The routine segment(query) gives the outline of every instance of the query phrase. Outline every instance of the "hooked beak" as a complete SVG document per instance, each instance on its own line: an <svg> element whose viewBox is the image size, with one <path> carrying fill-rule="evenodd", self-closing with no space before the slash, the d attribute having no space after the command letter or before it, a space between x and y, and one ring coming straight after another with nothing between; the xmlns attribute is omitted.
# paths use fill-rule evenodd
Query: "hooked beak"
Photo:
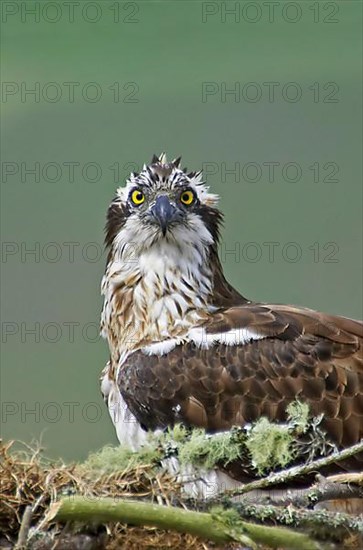
<svg viewBox="0 0 363 550"><path fill-rule="evenodd" d="M181 212L171 203L166 195L162 195L157 198L155 204L150 210L150 214L152 219L157 223L158 223L162 231L163 236L165 237L168 226L173 222L179 221L181 217Z"/></svg>

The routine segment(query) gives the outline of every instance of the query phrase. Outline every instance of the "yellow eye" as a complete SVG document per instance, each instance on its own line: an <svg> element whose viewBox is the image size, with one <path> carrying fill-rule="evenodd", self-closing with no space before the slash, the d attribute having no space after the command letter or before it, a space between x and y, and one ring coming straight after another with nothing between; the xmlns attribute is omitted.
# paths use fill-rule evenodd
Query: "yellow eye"
<svg viewBox="0 0 363 550"><path fill-rule="evenodd" d="M145 196L143 192L139 190L134 190L131 194L131 198L132 202L136 205L138 205L142 204L145 200Z"/></svg>
<svg viewBox="0 0 363 550"><path fill-rule="evenodd" d="M182 193L180 197L181 202L186 205L191 205L194 201L194 194L191 190L187 190L183 192Z"/></svg>

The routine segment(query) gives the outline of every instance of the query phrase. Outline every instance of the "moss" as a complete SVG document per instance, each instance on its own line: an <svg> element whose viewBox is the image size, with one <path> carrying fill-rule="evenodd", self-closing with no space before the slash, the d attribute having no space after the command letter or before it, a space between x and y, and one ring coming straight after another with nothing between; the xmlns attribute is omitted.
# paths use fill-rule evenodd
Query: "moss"
<svg viewBox="0 0 363 550"><path fill-rule="evenodd" d="M297 433L305 433L308 428L309 424L309 406L305 403L296 400L291 402L288 406L286 410L288 417L289 423L293 425Z"/></svg>
<svg viewBox="0 0 363 550"><path fill-rule="evenodd" d="M81 467L87 469L90 473L94 472L97 476L147 464L157 467L163 459L177 455L182 466L191 465L199 468L212 469L221 464L227 465L237 459L241 459L246 447L251 455L252 464L259 474L272 470L277 467L283 467L291 461L295 454L294 447L295 434L305 433L308 427L309 410L308 405L294 400L287 408L287 412L289 423L284 425L271 423L266 418L262 418L252 425L248 432L240 428L234 428L227 432L210 435L202 429L196 429L190 430L179 424L162 433L155 434L151 433L148 437L148 442L139 452L134 452L127 448L107 446L96 453L91 454Z"/></svg>
<svg viewBox="0 0 363 550"><path fill-rule="evenodd" d="M85 462L79 465L79 468L92 475L93 474L98 477L101 475L106 475L127 469L133 468L143 464L157 465L161 457L161 452L159 449L147 446L143 447L139 452L134 452L130 449L125 447L117 447L107 446L95 453L91 453Z"/></svg>
<svg viewBox="0 0 363 550"><path fill-rule="evenodd" d="M176 443L182 443L186 441L188 439L190 432L187 428L180 424L176 424L167 434L167 437L169 437Z"/></svg>
<svg viewBox="0 0 363 550"><path fill-rule="evenodd" d="M165 432L155 433L149 432L148 435L147 440L149 444L155 446L155 447L160 446L168 448L170 446L177 448L181 444L182 444L189 439L191 431L187 429L187 428L180 424L176 424L174 427L168 428Z"/></svg>
<svg viewBox="0 0 363 550"><path fill-rule="evenodd" d="M261 418L252 427L245 443L251 455L251 460L252 464L257 470L259 474L272 470L278 466L283 467L291 461L294 455L293 448L294 439L291 433L289 426L285 425L272 424L267 418Z"/></svg>
<svg viewBox="0 0 363 550"><path fill-rule="evenodd" d="M215 468L218 463L227 464L241 457L241 442L233 431L224 433L215 434L212 436L207 435L203 429L197 429L192 432L188 440L178 447L180 464L190 464L208 469Z"/></svg>
<svg viewBox="0 0 363 550"><path fill-rule="evenodd" d="M232 508L224 508L221 506L214 506L210 509L210 513L214 519L223 522L227 526L231 527L235 527L237 523L242 523L241 518L237 511Z"/></svg>

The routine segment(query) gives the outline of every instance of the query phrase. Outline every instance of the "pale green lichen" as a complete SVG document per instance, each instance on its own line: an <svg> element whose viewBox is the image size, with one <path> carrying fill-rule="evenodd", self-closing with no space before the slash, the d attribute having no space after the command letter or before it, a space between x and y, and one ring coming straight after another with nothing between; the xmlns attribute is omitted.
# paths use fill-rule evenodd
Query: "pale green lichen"
<svg viewBox="0 0 363 550"><path fill-rule="evenodd" d="M93 474L97 476L110 474L142 465L156 465L161 457L161 450L150 446L145 446L137 453L126 447L121 447L105 446L96 453L92 453L88 456L87 460L78 466L81 469L88 472L92 476Z"/></svg>
<svg viewBox="0 0 363 550"><path fill-rule="evenodd" d="M294 400L286 408L288 424L279 424L270 422L267 418L262 418L252 425L245 444L250 453L252 465L256 468L259 474L263 474L279 467L284 467L288 464L295 458L297 453L296 444L297 437L307 431L309 427L309 405L298 400Z"/></svg>
<svg viewBox="0 0 363 550"><path fill-rule="evenodd" d="M307 404L297 400L290 402L286 409L288 417L288 421L295 429L297 433L305 433L308 428L309 424L309 407Z"/></svg>
<svg viewBox="0 0 363 550"><path fill-rule="evenodd" d="M147 435L147 440L148 444L156 446L167 446L171 443L175 447L187 441L190 436L190 431L186 427L181 424L177 424L173 427L169 427L166 431L157 433L149 432Z"/></svg>
<svg viewBox="0 0 363 550"><path fill-rule="evenodd" d="M253 425L245 443L251 455L251 463L257 470L260 475L277 467L284 467L293 459L294 453L293 448L294 438L288 425L280 425L272 423L266 418L261 418Z"/></svg>
<svg viewBox="0 0 363 550"><path fill-rule="evenodd" d="M152 434L147 438L147 442L139 451L135 452L128 448L107 446L95 453L91 453L85 462L78 467L87 470L90 475L102 475L147 464L159 466L162 460L172 455L177 456L181 465L190 464L197 467L208 469L213 469L220 463L227 464L240 457L241 443L234 430L228 432L211 435L206 434L205 430L201 429L188 430L180 424L164 433Z"/></svg>
<svg viewBox="0 0 363 550"><path fill-rule="evenodd" d="M181 424L177 424L167 432L166 433L166 438L170 440L170 439L176 443L183 443L188 439L190 432L190 430L189 430Z"/></svg>
<svg viewBox="0 0 363 550"><path fill-rule="evenodd" d="M116 471L148 464L157 468L163 460L172 456L176 456L182 466L190 465L209 470L222 465L226 465L238 459L246 460L249 451L252 465L258 473L262 474L287 465L297 455L296 437L305 432L309 426L309 406L296 400L286 408L288 423L284 424L271 423L267 418L261 418L246 430L237 427L225 432L213 434L207 434L204 429L196 429L190 430L179 424L165 432L148 434L146 443L137 453L125 447L105 447L96 453L90 454L85 463L80 466L97 475L112 473Z"/></svg>
<svg viewBox="0 0 363 550"><path fill-rule="evenodd" d="M219 463L225 465L241 457L241 442L233 431L215 434L211 436L205 433L205 430L197 429L192 432L190 436L178 449L178 456L181 464L185 465L190 464L207 469L214 469Z"/></svg>

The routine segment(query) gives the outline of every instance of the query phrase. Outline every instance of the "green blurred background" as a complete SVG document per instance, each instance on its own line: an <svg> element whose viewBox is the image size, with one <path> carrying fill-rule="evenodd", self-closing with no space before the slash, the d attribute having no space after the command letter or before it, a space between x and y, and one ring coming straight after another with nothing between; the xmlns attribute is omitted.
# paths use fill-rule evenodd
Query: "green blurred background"
<svg viewBox="0 0 363 550"><path fill-rule="evenodd" d="M165 149L171 158L180 154L190 169L205 167L212 190L221 194L221 207L226 215L221 252L228 279L249 297L256 300L295 303L346 316L362 318L362 172L361 47L362 3L354 1L278 3L272 15L266 3L174 1L120 2L74 2L74 17L63 3L26 2L36 15L26 14L20 3L2 2L2 228L2 435L7 439L41 439L49 455L78 460L104 444L116 442L114 431L100 395L98 377L107 359L107 345L95 335L102 303L99 290L105 259L101 252L105 211L118 182L122 182L129 171ZM238 82L241 93L239 97L222 93ZM278 162L270 182L266 163ZM275 97L269 97L267 82L276 82ZM39 86L39 97L24 94L24 90ZM24 171L38 163L39 178ZM274 256L269 258L267 242L275 242ZM74 101L69 101L69 88L74 87ZM74 163L74 182L70 176L70 164ZM235 165L239 174L225 173ZM36 255L25 254L26 249L36 249ZM114 101L118 86L120 101ZM296 90L302 97L295 101Z"/></svg>

